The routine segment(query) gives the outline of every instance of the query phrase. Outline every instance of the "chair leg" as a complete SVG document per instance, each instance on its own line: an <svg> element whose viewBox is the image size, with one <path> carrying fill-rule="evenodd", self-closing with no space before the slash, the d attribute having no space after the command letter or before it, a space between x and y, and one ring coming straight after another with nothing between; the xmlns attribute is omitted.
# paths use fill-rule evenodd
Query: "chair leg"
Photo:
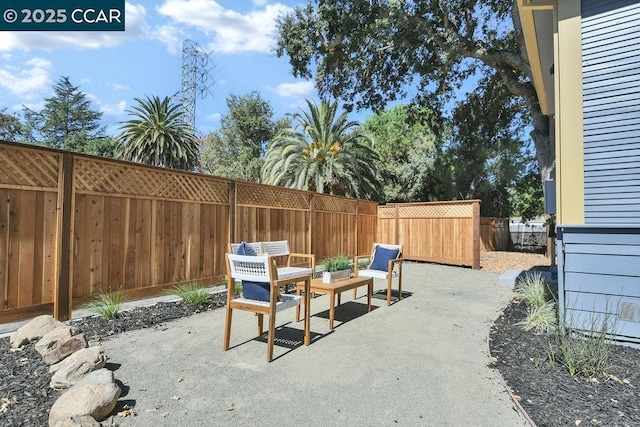
<svg viewBox="0 0 640 427"><path fill-rule="evenodd" d="M388 274L387 281L387 305L389 306L391 303L391 292L392 278L391 274Z"/></svg>
<svg viewBox="0 0 640 427"><path fill-rule="evenodd" d="M225 351L229 349L230 343L230 334L232 319L232 310L227 304L226 312L224 337L223 348Z"/></svg>
<svg viewBox="0 0 640 427"><path fill-rule="evenodd" d="M273 352L275 336L275 311L269 314L268 337L267 361L267 362L271 362L273 356Z"/></svg>
<svg viewBox="0 0 640 427"><path fill-rule="evenodd" d="M263 332L263 321L264 315L262 314L258 314L258 336L261 336Z"/></svg>
<svg viewBox="0 0 640 427"><path fill-rule="evenodd" d="M353 299L355 300L357 296L357 288L354 288L353 291Z"/></svg>
<svg viewBox="0 0 640 427"><path fill-rule="evenodd" d="M399 263L398 270L398 280L399 286L398 284L399 290L399 297L401 300L402 296L402 270L403 264L401 263Z"/></svg>

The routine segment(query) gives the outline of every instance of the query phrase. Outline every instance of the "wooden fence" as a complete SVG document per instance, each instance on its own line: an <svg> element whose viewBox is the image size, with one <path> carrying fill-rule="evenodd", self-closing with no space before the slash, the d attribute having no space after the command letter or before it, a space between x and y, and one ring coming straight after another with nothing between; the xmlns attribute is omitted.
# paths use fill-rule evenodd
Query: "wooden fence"
<svg viewBox="0 0 640 427"><path fill-rule="evenodd" d="M410 260L435 262L449 264L470 266L475 269L480 269L480 200L467 200L462 201L392 204L378 207L377 241L404 245L403 257Z"/></svg>
<svg viewBox="0 0 640 427"><path fill-rule="evenodd" d="M509 225L509 218L480 217L480 252L495 251L508 251L510 248L511 241Z"/></svg>
<svg viewBox="0 0 640 427"><path fill-rule="evenodd" d="M69 318L72 308L86 301L98 292L121 291L131 299L160 294L168 287L184 281L197 280L205 284L220 283L225 271L224 257L228 243L244 240L289 240L292 252L315 253L317 260L342 252L350 256L368 253L375 239L377 222L377 203L219 178L75 154L28 145L0 142L0 324L41 314L52 314L63 321Z"/></svg>

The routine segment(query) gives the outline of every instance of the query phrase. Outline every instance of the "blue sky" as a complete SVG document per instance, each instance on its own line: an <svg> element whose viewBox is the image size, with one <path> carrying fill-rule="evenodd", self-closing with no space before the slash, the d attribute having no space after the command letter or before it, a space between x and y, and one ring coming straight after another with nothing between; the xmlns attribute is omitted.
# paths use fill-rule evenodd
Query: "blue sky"
<svg viewBox="0 0 640 427"><path fill-rule="evenodd" d="M226 99L229 94L245 95L255 90L274 107L276 119L303 106L305 98L318 98L313 83L293 77L286 57L278 58L273 54L275 18L302 3L296 1L238 0L136 0L125 4L126 32L0 32L0 109L6 107L8 113L21 112L22 104L39 111L46 97L51 96L53 84L62 76L66 76L91 100L93 108L101 112L109 134L117 133L117 122L127 119L126 111L134 104L134 99L154 95L162 97L172 95L181 90L182 44L187 39L194 41L212 56L213 65L211 94L196 102L196 129L205 134L218 128L220 115L226 113ZM367 113L352 114L351 119L363 121Z"/></svg>

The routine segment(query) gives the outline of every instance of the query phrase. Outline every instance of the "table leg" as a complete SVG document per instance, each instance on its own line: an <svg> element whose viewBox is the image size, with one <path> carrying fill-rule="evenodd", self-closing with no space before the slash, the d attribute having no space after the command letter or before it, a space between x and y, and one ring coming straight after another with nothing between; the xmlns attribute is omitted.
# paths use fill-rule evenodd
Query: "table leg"
<svg viewBox="0 0 640 427"><path fill-rule="evenodd" d="M330 310L329 329L333 330L334 323L335 305L335 293L331 291L330 295L330 299L331 301ZM340 296L340 294L338 294L338 299Z"/></svg>
<svg viewBox="0 0 640 427"><path fill-rule="evenodd" d="M296 307L296 322L299 322L300 320L300 307L298 304ZM296 285L296 295L299 296L301 295L301 291L297 284ZM306 299L305 300L306 302Z"/></svg>
<svg viewBox="0 0 640 427"><path fill-rule="evenodd" d="M304 324L305 336L304 340L306 346L310 345L310 278L305 280L305 297L304 295L305 303L305 326Z"/></svg>
<svg viewBox="0 0 640 427"><path fill-rule="evenodd" d="M368 283L368 299L367 297L368 305L368 312L370 312L371 308L371 302L373 290L373 279L370 279Z"/></svg>

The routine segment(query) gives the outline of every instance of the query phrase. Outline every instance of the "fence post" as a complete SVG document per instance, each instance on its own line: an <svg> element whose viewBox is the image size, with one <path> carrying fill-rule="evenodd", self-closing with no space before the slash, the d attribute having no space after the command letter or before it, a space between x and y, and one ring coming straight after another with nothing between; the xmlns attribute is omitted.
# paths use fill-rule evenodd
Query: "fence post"
<svg viewBox="0 0 640 427"><path fill-rule="evenodd" d="M309 249L309 254L315 254L315 249L314 245L315 239L315 222L314 193L310 192L309 195L309 209L310 207L309 216L309 231L308 235Z"/></svg>
<svg viewBox="0 0 640 427"><path fill-rule="evenodd" d="M72 234L74 195L73 181L74 169L73 155L65 152L62 156L62 169L59 177L58 190L58 207L59 211L57 233L57 240L58 244L56 269L57 273L54 300L54 317L59 320L64 321L70 319L72 314L72 276L71 272L72 250Z"/></svg>
<svg viewBox="0 0 640 427"><path fill-rule="evenodd" d="M472 268L477 270L480 269L480 201L472 201L473 215L473 264Z"/></svg>
<svg viewBox="0 0 640 427"><path fill-rule="evenodd" d="M229 181L229 226L229 243L233 243L236 242L236 214L235 216L236 208L236 199L235 195L236 191L236 185L235 181Z"/></svg>

